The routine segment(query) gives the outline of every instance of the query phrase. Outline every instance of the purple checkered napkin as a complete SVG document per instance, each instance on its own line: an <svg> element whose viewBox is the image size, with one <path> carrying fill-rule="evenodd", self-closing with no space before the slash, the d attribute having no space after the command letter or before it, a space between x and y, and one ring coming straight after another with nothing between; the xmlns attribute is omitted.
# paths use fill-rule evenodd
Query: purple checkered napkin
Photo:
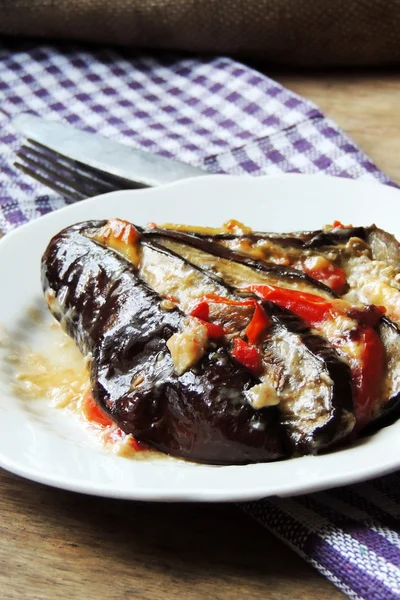
<svg viewBox="0 0 400 600"><path fill-rule="evenodd" d="M200 59L133 57L127 53L104 49L91 52L74 47L0 46L0 228L5 232L66 204L63 199L48 194L48 190L23 175L12 166L20 141L9 120L19 112L30 111L153 152L207 168L210 172L249 173L256 175L288 172L320 173L392 183L316 106L261 74L228 58L223 57ZM388 600L400 597L400 476L391 475L368 483L289 499L276 498L244 504L243 508L292 547L351 598L367 600Z"/></svg>
<svg viewBox="0 0 400 600"><path fill-rule="evenodd" d="M318 173L377 180L388 183L388 179L316 106L255 71L228 58L189 59L137 57L111 50L87 51L65 46L61 49L48 46L16 46L14 41L11 47L0 46L0 220L0 229L6 231L65 204L64 200L48 195L48 189L21 174L12 164L20 141L10 123L10 118L26 110L147 150L207 168L210 172L249 173L257 175L287 172Z"/></svg>

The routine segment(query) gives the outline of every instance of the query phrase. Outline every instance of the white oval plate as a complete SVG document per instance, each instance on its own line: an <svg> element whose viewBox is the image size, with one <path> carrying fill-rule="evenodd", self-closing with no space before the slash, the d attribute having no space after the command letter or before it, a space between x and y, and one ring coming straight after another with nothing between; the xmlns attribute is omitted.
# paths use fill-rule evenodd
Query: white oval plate
<svg viewBox="0 0 400 600"><path fill-rule="evenodd" d="M232 501L257 499L273 495L292 495L347 484L390 472L400 467L400 421L351 447L322 456L297 458L277 463L221 467L198 465L172 459L139 461L115 456L80 443L69 414L58 409L49 409L43 419L37 419L13 394L2 377L0 393L0 465L6 469L30 479L65 489L102 496L155 501ZM120 217L141 225L153 221L219 226L228 218L235 218L258 230L277 231L316 229L336 219L356 225L369 225L375 223L400 237L400 191L374 183L362 183L320 176L290 175L252 179L218 175L184 181L159 188L111 193L78 203L43 217L7 235L0 243L0 279L2 286L0 301L0 320L11 331L17 331L21 318L28 307L41 300L39 267L41 255L51 237L66 226L87 219Z"/></svg>

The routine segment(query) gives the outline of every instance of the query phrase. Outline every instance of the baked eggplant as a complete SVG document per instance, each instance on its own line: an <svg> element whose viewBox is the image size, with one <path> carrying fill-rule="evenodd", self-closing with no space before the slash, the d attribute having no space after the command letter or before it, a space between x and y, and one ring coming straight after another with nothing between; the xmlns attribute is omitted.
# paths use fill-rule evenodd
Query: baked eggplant
<svg viewBox="0 0 400 600"><path fill-rule="evenodd" d="M192 303L208 292L226 299L237 298L234 287L227 285L219 275L205 272L144 234L139 265L121 255L119 248L103 242L100 233L107 222L88 222L68 228L53 238L43 256L42 267L43 288L51 311L77 343L83 355L88 357L93 397L98 404L125 432L163 452L201 462L220 464L240 464L273 460L289 456L315 452L333 445L347 436L354 426L354 417L349 367L321 337L314 334L300 319L268 302L262 305L271 323L260 342L266 377L251 373L232 356L232 340L249 324L249 306L237 306L227 314L216 309L216 319L222 320L231 334L218 342L211 341L198 362L181 373L177 372L169 342L188 327L187 316ZM274 379L280 396L279 406L255 407L253 403L255 390ZM191 290L193 295L171 300L172 292L184 289ZM165 260L180 274L177 280L169 276ZM156 281L161 260L164 277L162 289Z"/></svg>
<svg viewBox="0 0 400 600"><path fill-rule="evenodd" d="M210 235L195 234L196 236L221 245L264 260L269 264L286 262L289 268L294 266L312 276L304 263L304 259L317 256L324 257L337 264L344 263L347 259L361 256L393 268L395 276L400 270L400 244L393 235L373 225L368 227L344 227L340 225L327 230L281 234L250 232L241 235L225 233ZM339 290L340 296L348 289Z"/></svg>
<svg viewBox="0 0 400 600"><path fill-rule="evenodd" d="M103 223L91 223L70 226L52 239L42 259L42 285L51 311L88 359L93 397L102 409L127 433L164 453L205 463L226 464L241 464L274 460L288 455L277 408L254 410L247 400L246 394L258 381L221 347L208 347L200 361L192 368L180 375L176 373L166 342L185 326L185 317L179 309L165 310L160 305L163 299L138 277L134 266L111 249L105 248L85 235Z"/></svg>
<svg viewBox="0 0 400 600"><path fill-rule="evenodd" d="M374 225L367 227L358 226L354 227L345 227L341 225L325 230L320 230L305 232L299 232L284 234L264 233L260 232L250 233L241 237L248 239L253 244L258 241L263 240L270 240L280 246L307 249L315 249L319 248L326 249L332 246L345 246L352 239L358 239L364 241L369 247L371 251L371 258L375 260L380 260L392 265L400 270L400 245L395 236ZM213 236L203 236L212 241L237 240L239 236L232 234L217 234ZM202 236L202 234L196 234Z"/></svg>
<svg viewBox="0 0 400 600"><path fill-rule="evenodd" d="M277 379L277 386L280 398L279 409L281 422L291 443L292 454L297 455L316 453L321 450L336 445L353 431L356 423L352 387L351 371L349 365L323 337L314 333L306 323L291 312L281 308L271 302L264 302L263 306L272 321L262 347L264 360Z"/></svg>
<svg viewBox="0 0 400 600"><path fill-rule="evenodd" d="M300 232L287 233L255 232L231 233L223 232L214 234L197 232L195 230L180 228L179 231L186 233L193 233L198 237L204 238L210 241L229 242L246 239L253 245L259 242L266 241L270 241L283 247L303 249L324 247L346 243L352 237L366 239L366 228L362 227L344 227L340 226L327 230L319 230Z"/></svg>
<svg viewBox="0 0 400 600"><path fill-rule="evenodd" d="M200 232L160 228L142 229L118 220L85 222L66 229L52 239L42 259L42 284L51 312L77 344L88 363L93 397L101 409L126 433L164 453L204 463L217 464L242 464L268 461L317 452L347 439L353 430L369 433L400 417L400 245L393 236L376 227L336 227L332 230L281 234L254 232ZM341 273L345 276L346 286L338 286ZM383 316L376 305L385 305L387 315ZM322 264L327 271L322 278L317 276ZM118 237L113 227L121 227Z"/></svg>
<svg viewBox="0 0 400 600"><path fill-rule="evenodd" d="M392 266L398 273L400 270L400 245L396 238L391 234L373 225L370 227L366 228L366 235L365 239L371 250L371 255L372 259L385 262L387 264Z"/></svg>

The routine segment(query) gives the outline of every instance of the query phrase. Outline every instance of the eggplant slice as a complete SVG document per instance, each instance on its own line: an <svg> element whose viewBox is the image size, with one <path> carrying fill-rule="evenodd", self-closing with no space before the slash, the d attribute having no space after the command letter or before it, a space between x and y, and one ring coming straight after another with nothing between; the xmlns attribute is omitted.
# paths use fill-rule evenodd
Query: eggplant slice
<svg viewBox="0 0 400 600"><path fill-rule="evenodd" d="M329 287L311 277L302 271L291 267L264 260L259 260L243 252L239 252L211 240L186 232L155 228L150 230L140 230L144 235L150 238L160 238L160 242L173 250L175 244L183 255L184 246L192 249L191 255L195 256L194 249L199 256L198 263L203 259L203 265L208 263L211 270L218 272L220 268L226 267L222 276L229 284L229 279L234 275L233 271L252 273L253 281L256 276L258 283L266 283L316 293L328 298L336 296Z"/></svg>
<svg viewBox="0 0 400 600"><path fill-rule="evenodd" d="M161 298L138 277L132 264L113 251L103 247L85 236L86 230L105 224L90 222L67 228L51 240L42 260L42 285L52 313L74 340L90 364L90 378L95 401L125 432L165 453L205 463L224 464L242 464L275 460L286 455L284 444L285 434L279 422L279 412L273 407L256 411L248 403L245 393L258 382L221 347L210 347L197 365L181 375L177 375L166 343L170 337L184 327L185 316L176 308L167 312L160 307Z"/></svg>
<svg viewBox="0 0 400 600"><path fill-rule="evenodd" d="M400 244L392 234L373 225L368 227L336 228L327 232L314 232L302 248L315 248L323 255L329 256L333 252L347 278L349 289L342 297L353 304L361 303L383 305L388 314L380 320L378 332L384 346L387 360L386 370L382 386L381 397L375 408L373 420L364 432L369 433L393 422L400 416L400 284L398 276L400 272Z"/></svg>
<svg viewBox="0 0 400 600"><path fill-rule="evenodd" d="M213 241L202 238L194 234L163 229L153 229L149 230L142 230L143 238L152 239L187 259L194 264L208 270L227 284L237 288L239 279L248 282L250 277L252 283L269 284L316 294L330 299L337 296L328 286L297 269L274 263L269 261L256 259L242 252L238 252Z"/></svg>
<svg viewBox="0 0 400 600"><path fill-rule="evenodd" d="M294 454L314 453L326 446L331 445L346 436L354 426L354 421L350 371L348 366L328 344L319 336L312 334L302 321L287 311L280 310L269 302L263 305L272 322L266 338L260 347L263 369L260 379L276 392L279 399L280 418ZM190 314L192 307L209 294L240 301L234 288L226 284L220 275L195 265L176 252L154 241L154 237L143 235L141 243L141 261L139 275L149 286L162 296L174 299L185 314ZM241 306L226 306L212 303L212 321L222 324L230 339L225 339L225 346L232 350L232 338L241 335L250 320L254 309Z"/></svg>

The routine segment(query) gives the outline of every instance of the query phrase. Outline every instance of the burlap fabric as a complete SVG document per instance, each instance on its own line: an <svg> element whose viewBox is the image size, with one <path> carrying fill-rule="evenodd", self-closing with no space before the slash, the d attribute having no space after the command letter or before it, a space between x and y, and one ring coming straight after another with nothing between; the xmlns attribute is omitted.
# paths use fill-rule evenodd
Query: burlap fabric
<svg viewBox="0 0 400 600"><path fill-rule="evenodd" d="M72 39L145 48L152 48L229 54L271 62L310 65L376 65L400 63L400 0L0 0L0 34Z"/></svg>

